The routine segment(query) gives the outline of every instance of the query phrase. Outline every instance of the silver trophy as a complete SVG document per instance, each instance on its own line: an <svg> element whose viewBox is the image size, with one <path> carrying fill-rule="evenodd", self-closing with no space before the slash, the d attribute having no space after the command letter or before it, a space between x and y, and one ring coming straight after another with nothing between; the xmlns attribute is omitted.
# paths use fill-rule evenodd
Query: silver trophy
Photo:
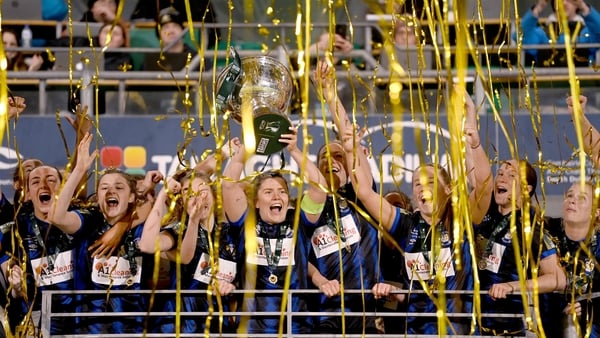
<svg viewBox="0 0 600 338"><path fill-rule="evenodd" d="M232 47L231 52L232 63L222 70L217 79L217 95L216 100L218 110L222 113L229 114L232 119L240 123L242 119L242 107L248 107L252 112L257 154L268 155L284 149L285 145L279 142L280 135L288 133L291 122L288 116L288 109L293 89L293 79L290 70L275 58L267 56L255 56L240 58Z"/></svg>

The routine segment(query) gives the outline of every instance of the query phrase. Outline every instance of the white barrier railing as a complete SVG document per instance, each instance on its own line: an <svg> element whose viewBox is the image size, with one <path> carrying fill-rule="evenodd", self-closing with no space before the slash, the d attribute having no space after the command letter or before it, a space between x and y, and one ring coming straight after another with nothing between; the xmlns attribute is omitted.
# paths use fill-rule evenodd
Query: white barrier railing
<svg viewBox="0 0 600 338"><path fill-rule="evenodd" d="M50 328L52 320L57 318L76 317L152 317L168 316L173 317L177 314L163 311L141 312L101 313L96 312L88 313L62 313L52 312L52 296L70 294L81 296L85 295L106 294L107 291L99 290L78 290L76 291L46 291L42 292L41 318L40 329L44 337L72 337L76 338L85 337L172 337L173 334L146 333L132 334L92 334L50 335ZM293 334L291 326L293 316L332 316L363 317L367 316L380 317L394 317L398 318L411 317L437 317L437 313L387 312L328 312L323 311L315 312L294 312L290 309L292 296L299 294L320 294L319 290L309 289L311 290L291 290L287 291L288 300L285 315L287 322L287 326L283 335L273 334L260 334L261 337L297 337L306 338L341 337L343 335L319 334ZM179 312L181 318L192 316L237 316L280 316L282 312L276 311L249 312L237 311L226 311L220 312L216 310L212 312ZM156 295L175 294L176 290L110 290L110 295L130 294L134 293L139 294ZM285 290L235 290L232 294L286 294ZM397 334L346 334L342 337L354 338L397 337ZM482 313L481 317L506 318L523 318L523 314L490 314ZM206 298L207 290L179 290L181 296L198 295ZM210 334L210 337L233 337L256 336L256 334L236 333ZM473 318L473 313L446 313L446 317L461 318ZM466 295L472 295L474 291L460 290L446 290L445 295L459 294ZM392 293L405 294L424 294L422 290L400 290ZM345 290L344 294L358 294L371 293L367 290ZM420 337L425 338L444 337L444 335L411 335L409 337ZM180 337L198 337L198 334L181 334ZM453 335L450 337L476 337L469 335ZM481 291L480 295L485 295L488 291ZM477 337L492 337L483 335L477 335ZM529 335L516 337L529 337ZM515 297L521 297L515 293Z"/></svg>

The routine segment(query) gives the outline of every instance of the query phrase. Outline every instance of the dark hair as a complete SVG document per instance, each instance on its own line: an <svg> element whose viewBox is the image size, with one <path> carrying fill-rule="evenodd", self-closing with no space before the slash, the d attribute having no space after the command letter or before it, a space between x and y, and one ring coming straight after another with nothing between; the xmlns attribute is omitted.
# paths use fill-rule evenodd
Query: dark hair
<svg viewBox="0 0 600 338"><path fill-rule="evenodd" d="M63 177L61 171L57 167L49 165L44 164L40 161L36 159L31 159L36 161L36 165L32 169L29 173L24 173L25 177L23 177L23 181L21 182L21 186L19 190L15 191L15 196L14 200L15 204L22 202L24 196L24 192L26 192L28 188L30 173L36 169L42 167L47 167L55 170L57 174L59 181L62 181Z"/></svg>
<svg viewBox="0 0 600 338"><path fill-rule="evenodd" d="M515 168L521 173L521 168L524 167L525 169L525 177L527 184L532 187L531 191L529 193L530 198L535 195L537 184L537 174L533 166L526 160L522 159L517 160L519 168ZM508 160L502 162L512 166Z"/></svg>
<svg viewBox="0 0 600 338"><path fill-rule="evenodd" d="M252 180L253 184L252 185L256 192L257 191L258 191L263 183L268 179L271 178L280 179L284 184L285 190L289 191L288 183L284 176L278 171L274 170L269 170L258 175Z"/></svg>
<svg viewBox="0 0 600 338"><path fill-rule="evenodd" d="M54 166L46 164L42 164L41 160L39 165L35 165L29 173L27 173L25 179L28 184L29 177L31 172L36 169L42 167L46 167L54 169L57 173L59 180L62 180L63 176L62 175L61 170ZM40 161L39 160L35 160L38 161Z"/></svg>
<svg viewBox="0 0 600 338"><path fill-rule="evenodd" d="M94 3L98 1L99 0L89 0L88 3L88 8L90 8L91 10L91 8L94 4ZM118 8L119 2L119 0L114 0L115 3Z"/></svg>
<svg viewBox="0 0 600 338"><path fill-rule="evenodd" d="M321 153L324 152L328 151L326 150L330 145L335 144L339 145L342 149L343 151L343 146L340 140L336 139L335 139L333 140L332 140L328 143L324 143L319 149L317 153L317 165L319 162Z"/></svg>
<svg viewBox="0 0 600 338"><path fill-rule="evenodd" d="M19 182L24 183L25 183L27 177L26 173L23 172L23 163L27 161L32 161L34 164L32 170L40 166L44 165L42 161L38 159L34 158L30 159L21 159L14 171L12 176L13 178L13 182L21 181Z"/></svg>
<svg viewBox="0 0 600 338"><path fill-rule="evenodd" d="M520 164L521 166L525 166L525 172L527 184L531 186L532 188L530 192L529 191L529 196L531 197L535 195L537 184L538 179L537 174L533 166L526 160L520 160Z"/></svg>
<svg viewBox="0 0 600 338"><path fill-rule="evenodd" d="M25 58L21 52L16 52L15 57L11 59L7 59L7 70L11 71L28 70L28 66L25 62ZM2 36L6 33L13 34L15 37L17 42L17 46L21 46L19 39L19 35L16 30L10 29L2 29Z"/></svg>

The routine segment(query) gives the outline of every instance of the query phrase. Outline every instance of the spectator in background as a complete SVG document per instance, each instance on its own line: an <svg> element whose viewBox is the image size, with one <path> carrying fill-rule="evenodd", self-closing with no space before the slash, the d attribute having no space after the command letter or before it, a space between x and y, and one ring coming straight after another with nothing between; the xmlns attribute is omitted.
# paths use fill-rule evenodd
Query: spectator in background
<svg viewBox="0 0 600 338"><path fill-rule="evenodd" d="M417 22L409 16L400 16L395 20L394 25L393 38L396 47L402 47L415 46L417 43L415 32L416 32Z"/></svg>
<svg viewBox="0 0 600 338"><path fill-rule="evenodd" d="M557 14L558 4L554 2L559 0L550 0L553 12L546 20L548 34L539 24L538 19L541 13L548 4L548 0L538 0L535 6L525 13L521 21L522 41L523 45L539 44L549 44L553 42L560 44L564 44L565 40L564 35L565 27L561 27L560 21ZM564 9L565 15L569 23L569 33L577 35L576 43L596 43L600 42L600 13L593 7L582 0L562 0ZM539 63L538 56L538 50L530 49L525 52L530 61L525 60L528 64L532 59ZM583 55L584 59L586 56L590 62L594 62L596 49L590 49L588 55Z"/></svg>
<svg viewBox="0 0 600 338"><path fill-rule="evenodd" d="M173 53L191 53L195 54L196 51L184 42L182 34L183 35L185 18L182 13L176 10L172 7L164 9L159 13L157 29L158 34L165 48L171 46L166 52Z"/></svg>
<svg viewBox="0 0 600 338"><path fill-rule="evenodd" d="M31 71L44 70L48 68L42 55L38 53L33 54L28 61L20 51L6 51L7 65L7 70L12 71ZM2 37L5 48L15 48L19 47L18 36L15 31L8 29L2 32Z"/></svg>
<svg viewBox="0 0 600 338"><path fill-rule="evenodd" d="M368 96L371 90L365 86L364 82L358 78L356 71L365 69L365 61L361 58L352 58L349 54L354 50L355 46L352 42L348 24L337 24L332 32L327 31L322 33L317 39L317 41L310 46L308 52L311 56L311 64L316 65L331 53L332 61L335 66L336 72L337 84L336 88L341 102L360 102Z"/></svg>
<svg viewBox="0 0 600 338"><path fill-rule="evenodd" d="M118 49L128 47L128 39L126 27L121 23L105 23L100 29L98 33L98 43L99 47L108 47L109 49L103 54L104 70L109 71L127 71L131 69L133 61L130 53L118 51ZM107 91L107 87L100 87L98 91L98 100L97 109L99 114L104 114L106 111L106 102L110 102L116 99L114 92Z"/></svg>
<svg viewBox="0 0 600 338"><path fill-rule="evenodd" d="M157 19L166 8L171 8L181 14L181 24L187 20L185 2L185 0L154 0L150 2L143 0L139 0L130 18L131 21L153 21ZM216 23L215 15L209 0L201 0L199 1L195 1L191 7L191 18L194 23L202 22L208 24ZM218 30L215 28L208 28L208 35L207 48L212 48L216 42L218 34Z"/></svg>
<svg viewBox="0 0 600 338"><path fill-rule="evenodd" d="M331 45L333 47L332 51L334 55L334 63L338 64L339 58L339 54L343 54L342 55L350 53L354 48L353 44L348 40L347 31L346 33L347 26L341 25L336 25L336 30L333 36L333 41L331 41L331 35L328 31L321 34L316 42L310 46L309 53L315 57L329 50Z"/></svg>
<svg viewBox="0 0 600 338"><path fill-rule="evenodd" d="M108 51L104 53L104 70L126 70L130 68L132 63L132 59L130 53L119 52L117 48L128 47L128 39L126 27L121 23L116 23L114 24L104 24L100 29L98 33L98 42L100 47L109 47Z"/></svg>
<svg viewBox="0 0 600 338"><path fill-rule="evenodd" d="M161 42L162 53L146 53L144 63L141 70L159 70L178 71L182 69L186 66L188 57L191 53L192 58L198 52L187 44L186 44L183 38L184 32L183 24L185 20L184 16L172 7L162 9L159 15L156 29Z"/></svg>
<svg viewBox="0 0 600 338"><path fill-rule="evenodd" d="M67 16L68 12L68 6L65 0L41 0L42 10L42 20L60 21L64 20Z"/></svg>
<svg viewBox="0 0 600 338"><path fill-rule="evenodd" d="M384 42L380 58L380 66L394 72L392 75L403 72L394 65L400 65L404 70L409 69L423 69L431 66L431 51L424 51L420 48L426 43L422 36L421 28L418 21L411 16L405 15L399 15L394 18L393 25L392 36Z"/></svg>
<svg viewBox="0 0 600 338"><path fill-rule="evenodd" d="M90 0L88 3L89 10L85 13L80 21L85 22L111 23L115 21L119 0Z"/></svg>

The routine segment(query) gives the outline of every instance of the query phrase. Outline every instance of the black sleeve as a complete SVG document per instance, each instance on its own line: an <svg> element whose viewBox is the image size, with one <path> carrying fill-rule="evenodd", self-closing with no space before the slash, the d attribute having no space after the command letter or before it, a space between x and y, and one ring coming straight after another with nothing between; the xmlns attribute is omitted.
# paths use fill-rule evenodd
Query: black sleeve
<svg viewBox="0 0 600 338"><path fill-rule="evenodd" d="M0 199L0 224L4 224L13 221L15 216L15 211L14 207L8 200L3 193Z"/></svg>

